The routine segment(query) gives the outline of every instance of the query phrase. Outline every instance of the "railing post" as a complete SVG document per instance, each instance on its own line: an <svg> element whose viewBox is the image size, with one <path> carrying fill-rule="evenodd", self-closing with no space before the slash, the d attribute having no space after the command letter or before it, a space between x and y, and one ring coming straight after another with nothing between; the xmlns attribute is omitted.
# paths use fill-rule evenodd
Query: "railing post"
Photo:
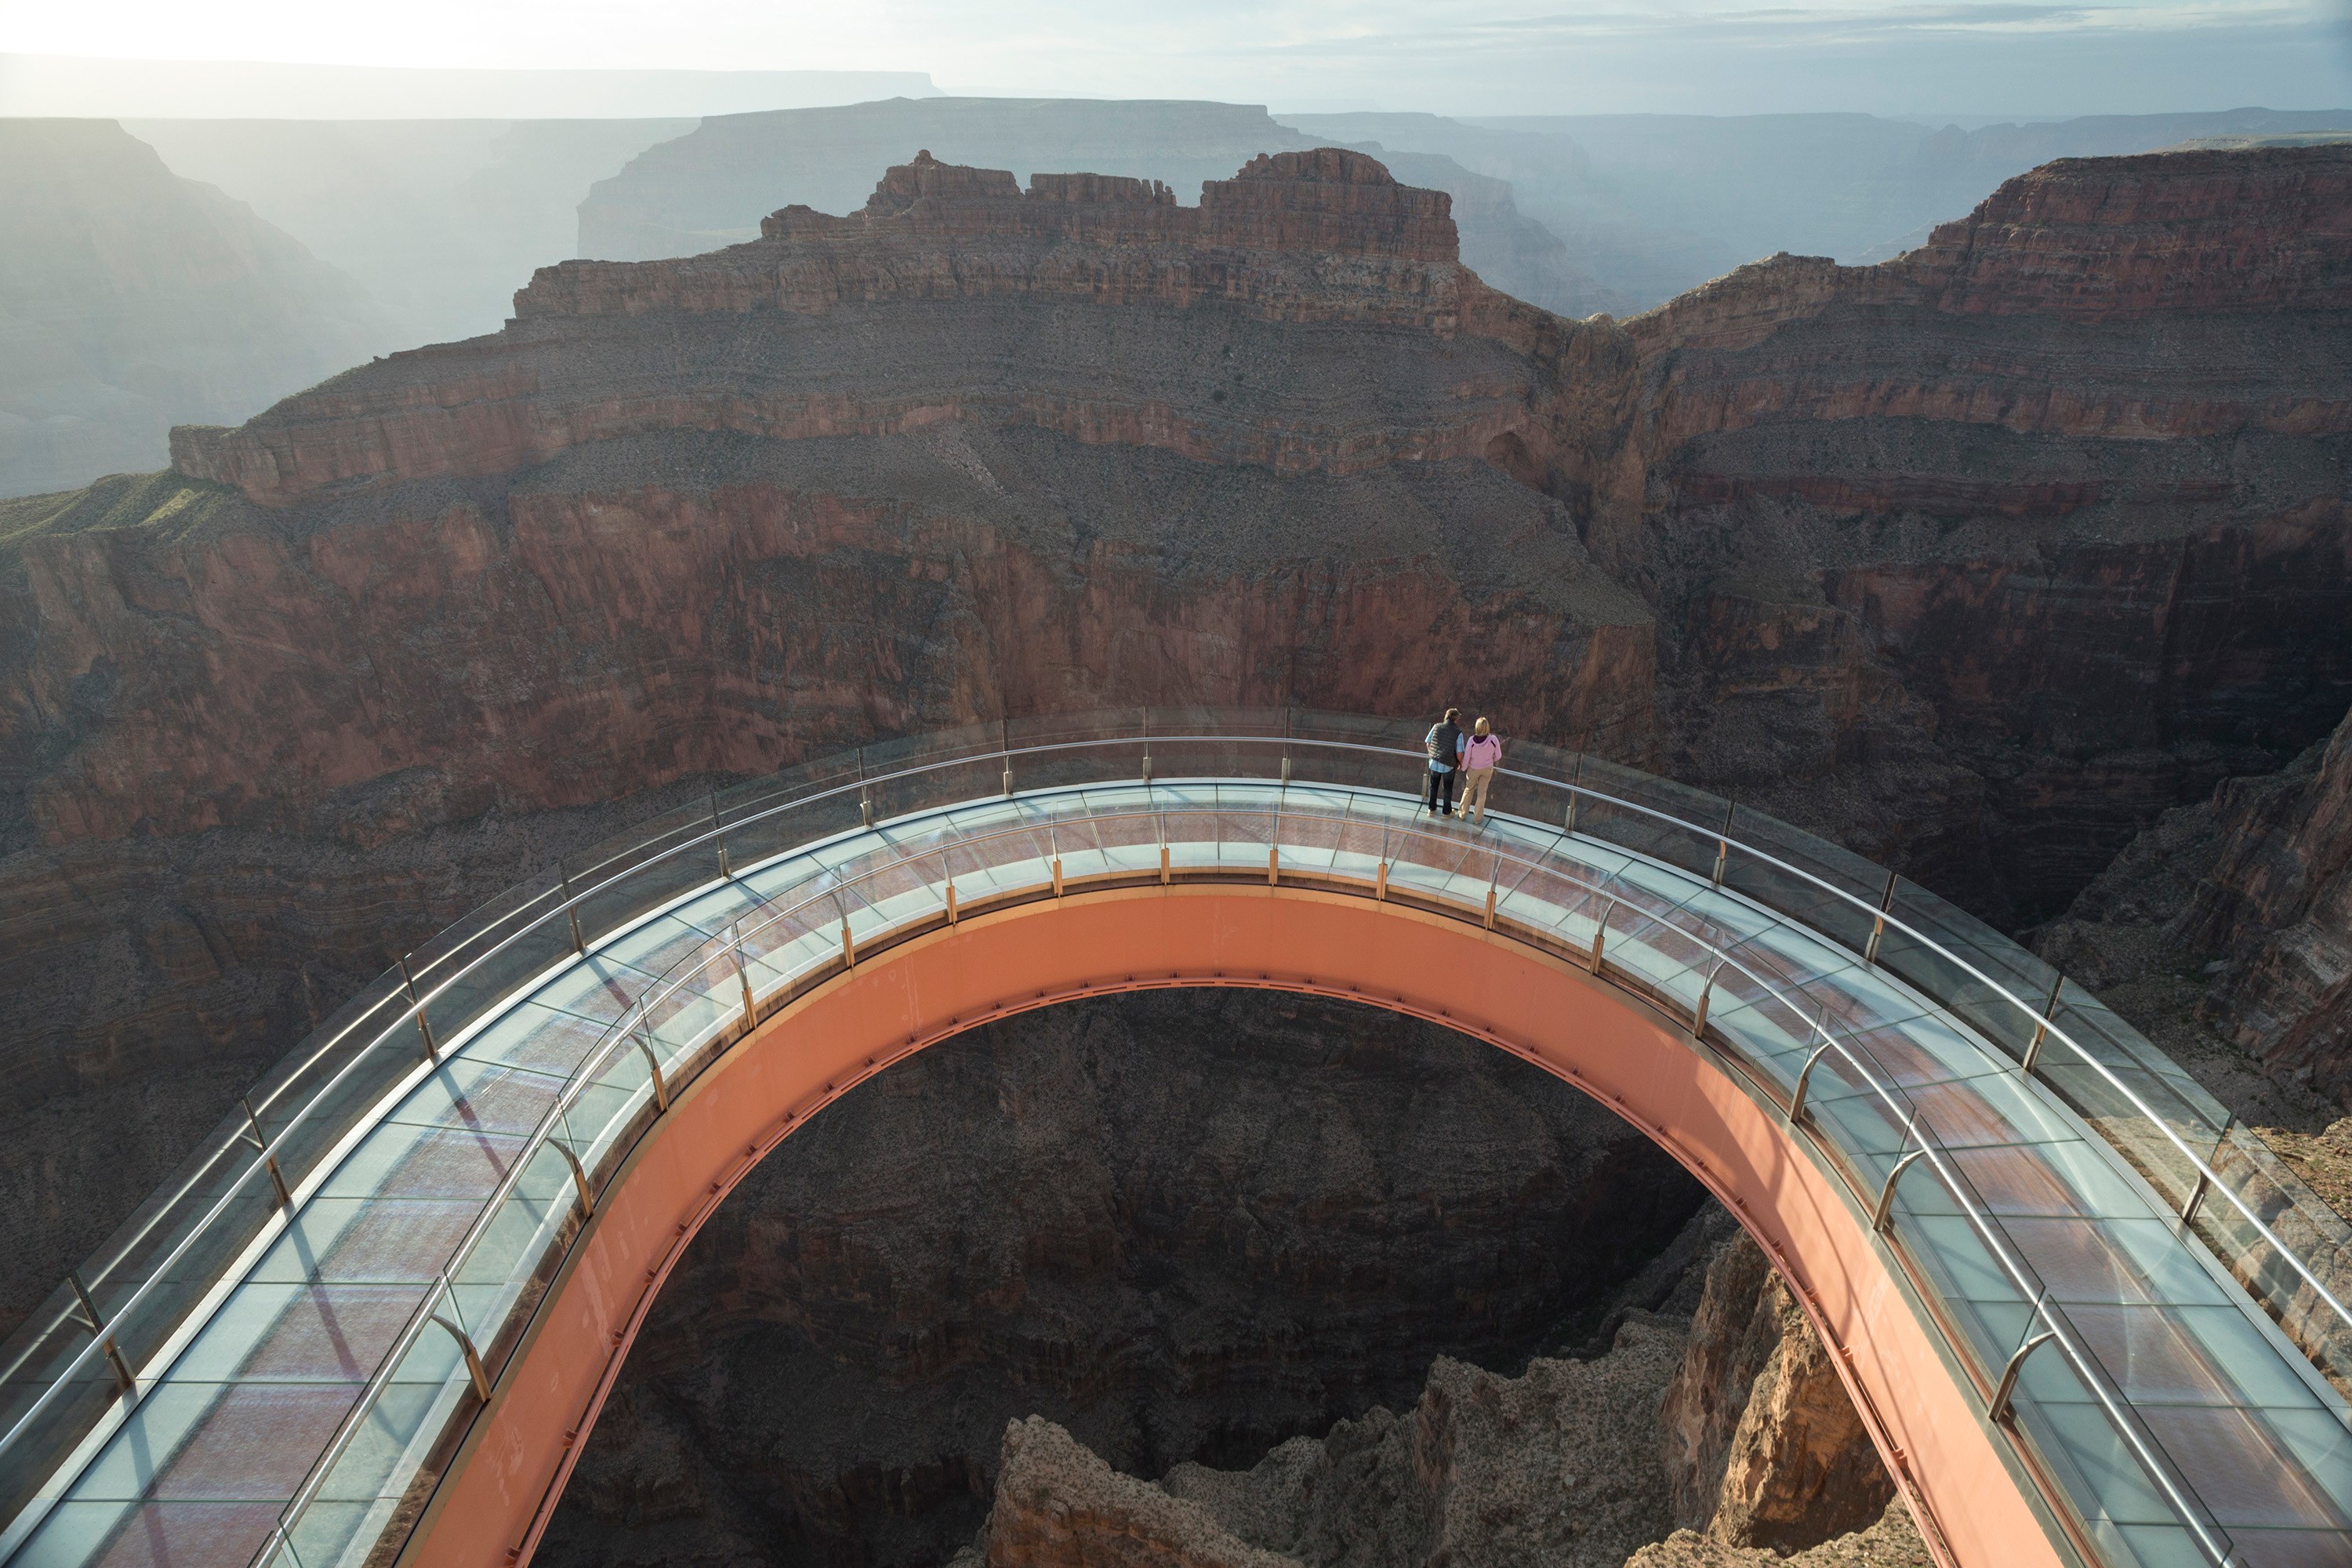
<svg viewBox="0 0 2352 1568"><path fill-rule="evenodd" d="M1383 857L1377 868L1375 893L1376 901L1385 901L1388 893L1390 878L1390 863L1386 857L1384 848Z"/></svg>
<svg viewBox="0 0 2352 1568"><path fill-rule="evenodd" d="M483 1363L473 1342L464 1329L438 1312L430 1313L431 1320L450 1333L460 1348L474 1394L480 1402L488 1405L491 1396L491 1387ZM445 1292L449 1299L452 1311L456 1310L454 1290L445 1273L441 1279Z"/></svg>
<svg viewBox="0 0 2352 1568"><path fill-rule="evenodd" d="M2212 1180L2208 1164L2200 1164L2196 1181L2180 1211L2180 1217L2184 1225L2193 1224L2194 1217L2203 1197L2210 1189ZM2214 1158L2218 1159L2221 1149L2226 1142L2229 1131L2234 1124L2234 1111L2227 1114L2215 1147Z"/></svg>
<svg viewBox="0 0 2352 1568"><path fill-rule="evenodd" d="M1001 720L1001 754L1003 766L1003 794L1005 798L1012 798L1014 793L1013 771L1009 738L1009 717Z"/></svg>
<svg viewBox="0 0 2352 1568"><path fill-rule="evenodd" d="M1612 896L1607 900L1595 928L1590 949L1590 970L1597 977L1601 975L1603 957L1604 941L1608 921L1613 910L1616 900Z"/></svg>
<svg viewBox="0 0 2352 1568"><path fill-rule="evenodd" d="M107 1331L104 1319L80 1278L77 1268L68 1271L67 1278L91 1332L101 1342L102 1352L118 1378L119 1393L128 1393L135 1387L135 1382L113 1336Z"/></svg>
<svg viewBox="0 0 2352 1568"><path fill-rule="evenodd" d="M438 1064L437 1050L429 1026L424 1004L416 988L409 964L409 955L404 953L399 960L399 968L422 1039L427 1061Z"/></svg>
<svg viewBox="0 0 2352 1568"><path fill-rule="evenodd" d="M959 914L955 885L950 874L946 882L946 912L949 924L952 927L958 923Z"/></svg>
<svg viewBox="0 0 2352 1568"><path fill-rule="evenodd" d="M291 1210L290 1192L268 1140L247 1097L241 1097L238 1102L247 1118L249 1131L244 1136L260 1153L274 1190L278 1205L283 1210Z"/></svg>
<svg viewBox="0 0 2352 1568"><path fill-rule="evenodd" d="M2030 1076L2033 1073L2052 1024L2064 981L2063 972L2054 973L2048 997L2042 1014L2037 1017L2035 1029L2021 1059L2021 1071Z"/></svg>
<svg viewBox="0 0 2352 1568"><path fill-rule="evenodd" d="M640 1027L631 1029L630 1037L646 1061L655 1092L657 1113L666 1113L670 1104L668 1088L657 1056Z"/></svg>
<svg viewBox="0 0 2352 1568"><path fill-rule="evenodd" d="M741 950L741 936L739 921L730 925L730 954L740 990L744 1025L747 1029L754 1023L756 1016L755 1005Z"/></svg>
<svg viewBox="0 0 2352 1568"><path fill-rule="evenodd" d="M1864 955L1865 964L1874 965L1886 921L1899 881L1899 874L1890 869L1870 936L1866 944Z"/></svg>
<svg viewBox="0 0 2352 1568"><path fill-rule="evenodd" d="M1728 851L1728 836L1736 809L1736 801L1727 803L1723 826L1718 836L1718 851L1712 872L1712 884L1719 889L1723 884Z"/></svg>
<svg viewBox="0 0 2352 1568"><path fill-rule="evenodd" d="M1564 820L1564 831L1572 835L1576 829L1578 788L1584 762L1584 752L1580 749L1568 787L1568 802Z"/></svg>
<svg viewBox="0 0 2352 1568"><path fill-rule="evenodd" d="M1500 858L1498 852L1490 852L1491 860L1489 887L1485 897L1484 924L1486 929L1491 931L1496 927Z"/></svg>
<svg viewBox="0 0 2352 1568"><path fill-rule="evenodd" d="M1713 986L1725 961L1719 957L1708 973L1695 1007L1691 1034L1695 1043L1703 1042Z"/></svg>
<svg viewBox="0 0 2352 1568"><path fill-rule="evenodd" d="M1285 710L1286 715L1285 743L1281 760L1280 778L1282 785L1286 789L1292 778L1292 763L1290 744L1294 735L1294 710L1286 705Z"/></svg>
<svg viewBox="0 0 2352 1568"><path fill-rule="evenodd" d="M1152 764L1150 748L1150 731L1149 714L1149 707L1146 703L1142 709L1141 734L1143 742L1143 749L1141 780L1148 784L1152 781Z"/></svg>
<svg viewBox="0 0 2352 1568"><path fill-rule="evenodd" d="M1051 875L1055 899L1059 900L1064 896L1064 870L1062 858L1056 853L1051 860Z"/></svg>
<svg viewBox="0 0 2352 1568"><path fill-rule="evenodd" d="M1268 848L1267 864L1267 876L1269 886L1278 885L1279 867L1279 844L1271 844Z"/></svg>
<svg viewBox="0 0 2352 1568"><path fill-rule="evenodd" d="M559 868L562 888L576 956L584 956L584 942L566 865L560 859Z"/></svg>
<svg viewBox="0 0 2352 1568"><path fill-rule="evenodd" d="M2034 1351L2057 1337L2056 1330L2047 1330L2023 1342L2006 1363L1988 1407L1988 1418L1995 1424L2007 1424L2012 1413L2011 1408L2016 1384L2024 1363Z"/></svg>
<svg viewBox="0 0 2352 1568"><path fill-rule="evenodd" d="M709 794L712 826L716 836L718 861L722 879L732 880L732 876L724 838L720 810L714 789Z"/></svg>
<svg viewBox="0 0 2352 1568"><path fill-rule="evenodd" d="M584 1219L593 1217L594 1201L592 1187L583 1165L578 1157L562 1138L551 1136L546 1142L556 1149L566 1163L574 1181L576 1195Z"/></svg>
<svg viewBox="0 0 2352 1568"><path fill-rule="evenodd" d="M1825 1039L1809 1056L1802 1067L1796 1081L1787 1119L1792 1128L1802 1119L1811 1073L1820 1059L1832 1047L1832 1041Z"/></svg>
<svg viewBox="0 0 2352 1568"><path fill-rule="evenodd" d="M1891 1216L1891 1206L1899 1180L1908 1167L1927 1152L1924 1145L1897 1159L1888 1174L1875 1205L1873 1219L1873 1229L1883 1233L1887 1229ZM1916 1132L1916 1113L1906 1125L1905 1143L1908 1143Z"/></svg>
<svg viewBox="0 0 2352 1568"><path fill-rule="evenodd" d="M862 826L869 831L874 826L873 807L870 794L870 786L866 778L863 762L863 745L856 748L856 764L860 787L860 806Z"/></svg>

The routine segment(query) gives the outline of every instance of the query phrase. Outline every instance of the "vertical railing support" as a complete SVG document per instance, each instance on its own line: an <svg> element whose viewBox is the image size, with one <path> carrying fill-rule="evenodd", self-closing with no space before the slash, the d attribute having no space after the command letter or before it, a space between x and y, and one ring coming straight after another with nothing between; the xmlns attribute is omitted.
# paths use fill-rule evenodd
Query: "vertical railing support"
<svg viewBox="0 0 2352 1568"><path fill-rule="evenodd" d="M1875 964L1888 914L1899 882L1899 874L1890 869L1863 958L1866 964Z"/></svg>
<svg viewBox="0 0 2352 1568"><path fill-rule="evenodd" d="M709 795L711 821L716 839L718 863L722 879L732 880L732 875L724 837L720 810L714 789Z"/></svg>
<svg viewBox="0 0 2352 1568"><path fill-rule="evenodd" d="M241 1097L238 1102L247 1118L249 1131L242 1136L260 1152L263 1163L271 1181L278 1205L281 1210L290 1211L292 1205L289 1190L266 1135L250 1103L249 1098Z"/></svg>
<svg viewBox="0 0 2352 1568"><path fill-rule="evenodd" d="M860 807L862 826L869 831L874 826L873 805L870 795L870 786L866 778L863 762L863 745L856 748L856 763L860 790Z"/></svg>
<svg viewBox="0 0 2352 1568"><path fill-rule="evenodd" d="M1883 1233L1887 1229L1891 1216L1891 1207L1899 1180L1908 1167L1927 1152L1923 1145L1900 1157L1889 1172L1874 1207L1873 1218L1873 1229ZM1906 1124L1906 1143L1916 1134L1916 1116Z"/></svg>
<svg viewBox="0 0 2352 1568"><path fill-rule="evenodd" d="M2210 1189L2212 1178L2207 1166L2200 1166L2190 1194L2181 1207L2180 1217L2184 1225L2193 1224L2194 1217L2203 1197ZM2226 1142L2228 1134L2235 1121L2234 1111L2226 1115L2215 1149L2214 1158L2218 1160L2221 1149Z"/></svg>
<svg viewBox="0 0 2352 1568"><path fill-rule="evenodd" d="M1801 1120L1804 1110L1811 1075L1819 1060L1832 1047L1832 1042L1825 1039L1809 1054L1797 1078L1787 1118L1792 1128Z"/></svg>
<svg viewBox="0 0 2352 1568"><path fill-rule="evenodd" d="M1568 801L1564 819L1564 831L1570 834L1575 833L1578 806L1578 789L1584 763L1584 754L1580 748L1568 786Z"/></svg>
<svg viewBox="0 0 2352 1568"><path fill-rule="evenodd" d="M1988 1406L1988 1418L1994 1423L2005 1425L2012 1414L2011 1404L2019 1377L2027 1360L2034 1351L2058 1337L2055 1330L2047 1330L2025 1341L2007 1362Z"/></svg>
<svg viewBox="0 0 2352 1568"><path fill-rule="evenodd" d="M1728 837L1736 810L1736 802L1727 803L1723 826L1718 837L1718 851L1714 863L1711 880L1715 887L1720 888L1724 881L1728 852Z"/></svg>
<svg viewBox="0 0 2352 1568"><path fill-rule="evenodd" d="M630 1037L646 1061L655 1092L657 1113L666 1113L669 1107L670 1100L668 1087L657 1056L643 1032L641 1018L639 1027L631 1029Z"/></svg>
<svg viewBox="0 0 2352 1568"><path fill-rule="evenodd" d="M1009 717L1001 721L1001 752L1003 763L1003 794L1005 798L1012 798L1014 793L1013 779L1009 737Z"/></svg>
<svg viewBox="0 0 2352 1568"><path fill-rule="evenodd" d="M1051 875L1054 896L1057 900L1064 896L1065 884L1063 859L1056 854L1051 860Z"/></svg>
<svg viewBox="0 0 2352 1568"><path fill-rule="evenodd" d="M564 1138L551 1136L547 1141L559 1153L567 1164L575 1184L575 1191L583 1221L593 1216L594 1200L592 1187L583 1166Z"/></svg>
<svg viewBox="0 0 2352 1568"><path fill-rule="evenodd" d="M1596 924L1590 949L1590 970L1597 978L1601 973L1605 937L1609 920L1613 911L1616 900L1612 896L1606 903Z"/></svg>
<svg viewBox="0 0 2352 1568"><path fill-rule="evenodd" d="M1385 901L1388 894L1390 877L1390 863L1384 855L1377 868L1375 889L1376 901Z"/></svg>
<svg viewBox="0 0 2352 1568"><path fill-rule="evenodd" d="M1691 1031L1693 1042L1703 1042L1713 986L1725 961L1719 958L1707 973L1695 1008Z"/></svg>
<svg viewBox="0 0 2352 1568"><path fill-rule="evenodd" d="M2055 973L2042 1013L2037 1016L2034 1031L2021 1059L2021 1071L2030 1076L2036 1069L2040 1054L2048 1036L2063 984L2063 973Z"/></svg>
<svg viewBox="0 0 2352 1568"><path fill-rule="evenodd" d="M1150 747L1150 732L1148 704L1144 704L1142 710L1141 734L1143 742L1141 781L1148 785L1152 780L1152 763Z"/></svg>
<svg viewBox="0 0 2352 1568"><path fill-rule="evenodd" d="M959 914L956 888L950 875L946 883L946 912L949 924L952 927L958 923Z"/></svg>
<svg viewBox="0 0 2352 1568"><path fill-rule="evenodd" d="M404 954L399 961L399 968L424 1046L425 1060L438 1064L437 1049L431 1032L424 1004L414 980L409 963L409 955Z"/></svg>
<svg viewBox="0 0 2352 1568"><path fill-rule="evenodd" d="M491 1386L483 1363L474 1342L461 1326L437 1312L430 1314L432 1321L442 1327L454 1338L460 1349L474 1394L480 1402L488 1405L491 1396ZM450 1287L445 1274L443 1280L444 1289L450 1296L452 1310L455 1310L454 1288Z"/></svg>
<svg viewBox="0 0 2352 1568"><path fill-rule="evenodd" d="M90 1332L101 1342L102 1352L118 1379L119 1393L129 1393L135 1387L135 1381L114 1337L107 1331L105 1320L80 1278L78 1269L68 1271L67 1277Z"/></svg>
<svg viewBox="0 0 2352 1568"><path fill-rule="evenodd" d="M584 956L584 942L567 868L560 860L559 867L562 893L576 956Z"/></svg>
<svg viewBox="0 0 2352 1568"><path fill-rule="evenodd" d="M756 1009L741 948L740 921L730 927L729 952L740 991L744 1026L748 1029L756 1020Z"/></svg>

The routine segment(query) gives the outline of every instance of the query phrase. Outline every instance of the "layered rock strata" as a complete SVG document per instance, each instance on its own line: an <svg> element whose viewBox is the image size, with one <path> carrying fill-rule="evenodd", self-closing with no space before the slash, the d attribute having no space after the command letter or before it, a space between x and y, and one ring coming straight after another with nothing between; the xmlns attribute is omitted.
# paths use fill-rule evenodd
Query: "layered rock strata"
<svg viewBox="0 0 2352 1568"><path fill-rule="evenodd" d="M135 1077L273 1056L338 999L295 955L326 950L362 970L506 879L507 855L560 849L585 814L891 733L1089 703L1223 702L1407 711L1466 700L1523 734L1653 763L1825 828L1999 917L2055 907L2160 808L2285 760L2336 722L2352 674L2343 487L2347 154L2325 148L2063 163L2022 178L1920 253L1874 269L1785 258L1741 271L1635 322L1567 322L1496 293L1454 259L1449 204L1339 150L1270 156L1188 206L1134 179L1011 179L919 159L847 218L785 210L760 240L700 258L543 270L502 333L362 366L234 431L183 431L174 473L0 512L0 900L72 914L27 922L1 1020L21 1078L87 1096L0 1110L0 1133L34 1151L29 1279L97 1241L120 1212L68 1200L59 1145L92 1147ZM226 1110L227 1069L187 1075L194 1127ZM387 900L362 912L319 890L389 867ZM122 1185L135 1192L179 1155L163 1142L125 1152ZM394 839L438 831L451 849L404 873ZM198 1031L165 1001L193 984L221 1009ZM141 889L94 873L126 859L168 868ZM282 877L299 895L243 899Z"/></svg>

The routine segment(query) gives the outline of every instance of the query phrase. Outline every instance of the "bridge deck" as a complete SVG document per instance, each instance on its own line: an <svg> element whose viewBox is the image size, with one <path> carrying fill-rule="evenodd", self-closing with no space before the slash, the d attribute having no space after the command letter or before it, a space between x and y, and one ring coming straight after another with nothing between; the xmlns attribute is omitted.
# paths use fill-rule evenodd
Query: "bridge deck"
<svg viewBox="0 0 2352 1568"><path fill-rule="evenodd" d="M358 1563L404 1530L474 1405L466 1344L494 1363L528 1318L579 1220L581 1183L604 1180L652 1115L650 1101L690 1078L745 1013L842 963L844 925L859 951L942 919L951 880L960 910L1103 879L1321 879L1484 919L1507 936L1589 956L1605 921L1601 973L1687 1017L1705 1002L1706 1041L1782 1109L1807 1070L1802 1117L1815 1145L1866 1208L1894 1177L1887 1226L1958 1360L1985 1392L2036 1334L2059 1336L2024 1360L2014 1384L2014 1431L2094 1555L2112 1563L2352 1563L2352 1415L2336 1393L2137 1170L2008 1051L1859 953L1696 872L1523 818L1495 818L1483 832L1428 820L1409 797L1375 790L1237 779L1088 784L935 809L791 850L709 880L514 985L383 1094L237 1259L116 1412L89 1435L7 1537L11 1565L168 1563L185 1568Z"/></svg>

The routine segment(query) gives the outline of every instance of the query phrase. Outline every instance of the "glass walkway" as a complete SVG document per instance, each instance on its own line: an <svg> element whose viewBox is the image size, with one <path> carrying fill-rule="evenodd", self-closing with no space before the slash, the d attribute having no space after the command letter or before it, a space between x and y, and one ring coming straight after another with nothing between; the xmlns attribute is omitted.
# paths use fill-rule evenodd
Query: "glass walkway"
<svg viewBox="0 0 2352 1568"><path fill-rule="evenodd" d="M1417 806L1419 728L1321 714L1152 711L1036 721L871 748L730 791L495 902L379 982L289 1057L165 1186L0 1350L0 1553L11 1568L89 1563L312 1567L391 1560L423 1510L608 1184L668 1103L753 1022L877 949L990 908L1099 887L1219 880L1300 883L1470 921L1578 964L1670 1016L1796 1134L1874 1223L1957 1368L2065 1531L2065 1553L2102 1564L2352 1564L2352 1339L2346 1228L2175 1066L2084 992L1933 896L1787 826L1592 757L1513 746L1483 830L1428 818Z"/></svg>

